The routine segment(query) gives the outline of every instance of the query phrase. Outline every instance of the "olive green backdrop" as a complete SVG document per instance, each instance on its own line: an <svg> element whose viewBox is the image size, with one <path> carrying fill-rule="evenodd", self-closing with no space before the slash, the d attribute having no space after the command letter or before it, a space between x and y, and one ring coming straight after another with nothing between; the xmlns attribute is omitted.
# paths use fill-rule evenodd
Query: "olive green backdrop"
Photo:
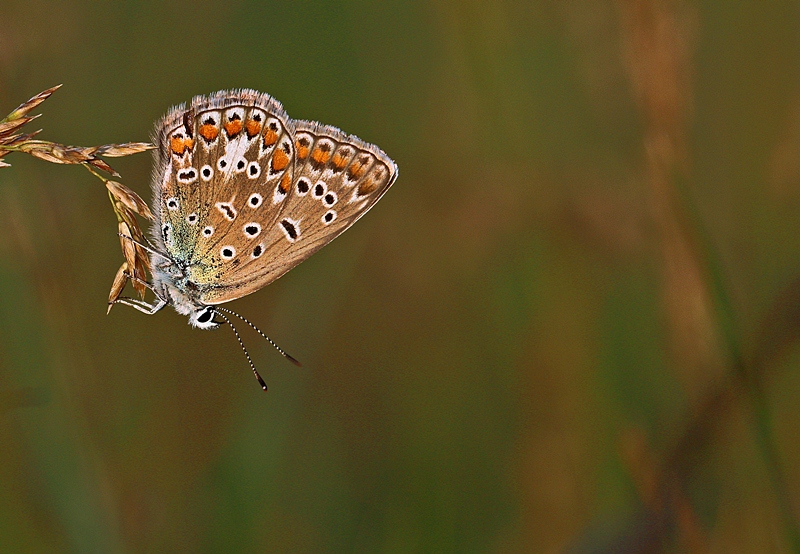
<svg viewBox="0 0 800 554"><path fill-rule="evenodd" d="M231 304L305 364L295 369L252 332L241 333L271 391L261 392L231 331L197 331L169 308L149 317L122 306L105 315L108 290L122 260L114 217L101 183L80 167L58 166L14 153L0 172L0 552L800 552L800 351L795 346L800 315L800 94L800 3L787 1L590 0L383 2L100 2L4 0L0 6L0 113L53 84L65 85L38 109L42 138L80 146L148 139L154 121L173 105L222 88L250 87L275 95L293 118L320 120L377 144L398 162L399 179L383 200L345 235L271 286ZM149 200L150 155L110 160L126 184Z"/></svg>

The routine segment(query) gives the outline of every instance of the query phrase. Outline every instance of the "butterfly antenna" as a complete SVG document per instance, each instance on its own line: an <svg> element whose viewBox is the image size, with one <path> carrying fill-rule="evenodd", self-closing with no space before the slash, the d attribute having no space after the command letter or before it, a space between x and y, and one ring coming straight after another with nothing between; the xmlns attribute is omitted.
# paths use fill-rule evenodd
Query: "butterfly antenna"
<svg viewBox="0 0 800 554"><path fill-rule="evenodd" d="M244 345L242 340L237 330L228 317L223 314L217 313L226 321L233 331L241 347L256 378L264 391L269 390L266 384L258 372L247 350Z"/></svg>
<svg viewBox="0 0 800 554"><path fill-rule="evenodd" d="M293 357L287 353L255 325L244 317L233 311L216 305L215 310L221 310L235 316L243 321L258 333L274 347L283 356L298 367L302 367L301 363Z"/></svg>

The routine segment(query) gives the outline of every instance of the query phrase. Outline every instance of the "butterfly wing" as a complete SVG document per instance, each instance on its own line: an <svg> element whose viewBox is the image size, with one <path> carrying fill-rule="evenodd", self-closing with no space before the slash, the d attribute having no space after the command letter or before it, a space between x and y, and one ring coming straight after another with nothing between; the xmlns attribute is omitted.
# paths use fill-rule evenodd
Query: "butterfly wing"
<svg viewBox="0 0 800 554"><path fill-rule="evenodd" d="M233 265L234 260L228 260L217 283L200 294L200 300L207 304L223 303L253 292L274 281L340 235L369 210L392 185L397 175L397 168L394 162L380 149L336 128L308 121L294 121L294 152L297 160L291 187L286 191L280 186L270 199L276 208L251 221L259 226L257 235L250 237L243 250L237 252L239 264Z"/></svg>
<svg viewBox="0 0 800 554"><path fill-rule="evenodd" d="M293 124L279 103L268 95L249 90L237 91L222 91L209 96L195 97L189 106L180 106L170 111L156 127L159 157L155 172L153 198L156 226L153 234L157 243L184 271L197 290L196 295L236 274L236 268L245 258L239 254L250 238L242 224L256 218L259 228L271 224L282 207L272 198L287 195L293 179L295 160Z"/></svg>

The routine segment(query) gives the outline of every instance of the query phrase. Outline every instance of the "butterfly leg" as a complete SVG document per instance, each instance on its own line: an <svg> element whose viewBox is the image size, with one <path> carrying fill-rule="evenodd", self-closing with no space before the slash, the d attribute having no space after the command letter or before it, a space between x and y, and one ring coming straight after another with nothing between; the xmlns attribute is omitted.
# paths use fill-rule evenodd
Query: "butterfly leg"
<svg viewBox="0 0 800 554"><path fill-rule="evenodd" d="M124 276L133 281L139 283L143 285L147 288L155 293L155 289L152 283L145 280L139 278L132 274L125 272Z"/></svg>
<svg viewBox="0 0 800 554"><path fill-rule="evenodd" d="M137 282L143 285L148 289L153 292L158 301L166 303L168 301L163 298L156 289L153 284L147 281L141 279L131 274L125 273L125 276L132 281ZM148 306L154 306L155 304L152 305L144 303ZM136 300L137 302L141 301Z"/></svg>
<svg viewBox="0 0 800 554"><path fill-rule="evenodd" d="M139 300L127 297L120 297L113 302L126 305L148 315L153 315L164 307L167 303L166 301L160 298L152 304Z"/></svg>

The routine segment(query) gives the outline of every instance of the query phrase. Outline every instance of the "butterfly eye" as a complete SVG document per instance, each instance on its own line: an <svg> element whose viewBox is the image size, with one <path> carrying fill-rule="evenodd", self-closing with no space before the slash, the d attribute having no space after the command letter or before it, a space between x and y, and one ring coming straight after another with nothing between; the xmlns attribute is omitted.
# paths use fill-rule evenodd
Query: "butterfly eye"
<svg viewBox="0 0 800 554"><path fill-rule="evenodd" d="M217 312L212 307L208 306L195 312L190 318L190 323L203 329L214 329L220 325L214 320L214 316Z"/></svg>
<svg viewBox="0 0 800 554"><path fill-rule="evenodd" d="M200 169L200 174L203 180L205 181L209 181L213 176L213 170L210 165L205 165Z"/></svg>
<svg viewBox="0 0 800 554"><path fill-rule="evenodd" d="M177 198L173 197L167 200L166 204L168 209L173 211L178 209L178 202Z"/></svg>
<svg viewBox="0 0 800 554"><path fill-rule="evenodd" d="M208 226L204 228L202 232L204 236L209 237L213 235L214 233L214 228L210 226Z"/></svg>
<svg viewBox="0 0 800 554"><path fill-rule="evenodd" d="M226 260L232 259L235 255L236 251L233 246L223 246L220 250L221 257Z"/></svg>
<svg viewBox="0 0 800 554"><path fill-rule="evenodd" d="M235 165L236 171L240 172L244 171L247 165L247 161L244 157L240 157L237 161Z"/></svg>
<svg viewBox="0 0 800 554"><path fill-rule="evenodd" d="M198 218L197 214L193 213L188 215L186 219L188 223L192 225L196 224Z"/></svg>
<svg viewBox="0 0 800 554"><path fill-rule="evenodd" d="M209 322L212 318L213 316L213 312L211 308L207 309L197 317L197 321L201 323L205 323Z"/></svg>

